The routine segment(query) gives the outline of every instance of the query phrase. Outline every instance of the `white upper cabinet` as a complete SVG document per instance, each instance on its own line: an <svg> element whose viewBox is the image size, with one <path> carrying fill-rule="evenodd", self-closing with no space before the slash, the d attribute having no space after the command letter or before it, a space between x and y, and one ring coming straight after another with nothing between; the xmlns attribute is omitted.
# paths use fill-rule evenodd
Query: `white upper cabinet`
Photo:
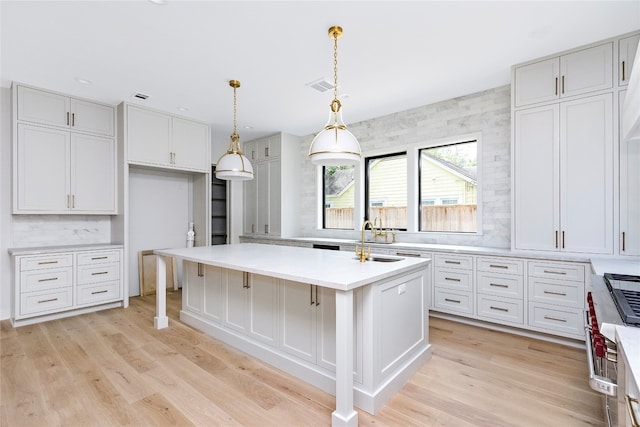
<svg viewBox="0 0 640 427"><path fill-rule="evenodd" d="M14 101L14 121L13 214L117 214L117 147L115 139L115 109L111 106L78 99L44 90L16 84L13 89Z"/></svg>
<svg viewBox="0 0 640 427"><path fill-rule="evenodd" d="M619 80L618 84L621 86L628 85L630 76L631 76L640 38L640 34L628 37L619 40Z"/></svg>
<svg viewBox="0 0 640 427"><path fill-rule="evenodd" d="M514 106L519 107L583 94L600 90L611 89L613 84L613 43L609 42L600 45L580 50L568 54L514 67Z"/></svg>
<svg viewBox="0 0 640 427"><path fill-rule="evenodd" d="M620 145L620 244L620 255L640 255L640 153L640 144L621 138ZM626 91L620 92L620 105L622 106L625 100Z"/></svg>
<svg viewBox="0 0 640 427"><path fill-rule="evenodd" d="M583 253L613 254L613 123L612 94L604 94L547 106L515 111L514 120L514 245L516 249L578 252Z"/></svg>
<svg viewBox="0 0 640 427"><path fill-rule="evenodd" d="M63 127L78 132L92 133L111 137L115 136L115 109L111 106L78 99L55 93L20 85L17 86L17 119L20 121L49 126Z"/></svg>
<svg viewBox="0 0 640 427"><path fill-rule="evenodd" d="M126 105L127 111L126 131L127 149L127 159L129 163L153 166L173 169L199 171L206 172L210 170L210 143L209 128L207 124L132 105Z"/></svg>

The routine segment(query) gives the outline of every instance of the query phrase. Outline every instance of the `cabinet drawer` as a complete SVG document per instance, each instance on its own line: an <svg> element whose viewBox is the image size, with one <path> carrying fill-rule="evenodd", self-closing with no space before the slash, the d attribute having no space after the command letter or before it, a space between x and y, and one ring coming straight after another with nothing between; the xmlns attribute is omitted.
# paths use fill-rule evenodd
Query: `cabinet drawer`
<svg viewBox="0 0 640 427"><path fill-rule="evenodd" d="M440 289L435 289L435 301L434 306L436 310L440 309L446 311L461 313L472 315L473 313L473 296L469 293L453 293Z"/></svg>
<svg viewBox="0 0 640 427"><path fill-rule="evenodd" d="M529 301L550 304L579 308L583 308L585 299L584 288L584 284L576 282L571 282L558 280L533 278L529 282Z"/></svg>
<svg viewBox="0 0 640 427"><path fill-rule="evenodd" d="M85 265L98 264L118 262L120 261L120 251L105 251L103 252L93 252L81 253L77 254L77 265Z"/></svg>
<svg viewBox="0 0 640 427"><path fill-rule="evenodd" d="M523 301L505 298L493 297L478 295L478 316L492 320L502 321L506 322L522 324L524 323L524 318Z"/></svg>
<svg viewBox="0 0 640 427"><path fill-rule="evenodd" d="M37 270L22 272L20 275L20 293L38 291L42 291L72 286L72 267L67 267L65 268L56 268L44 270Z"/></svg>
<svg viewBox="0 0 640 427"><path fill-rule="evenodd" d="M72 298L72 286L51 291L26 293L21 294L20 299L20 312L21 316L25 316L38 314L42 314L53 311L59 311L68 308L72 308L73 303Z"/></svg>
<svg viewBox="0 0 640 427"><path fill-rule="evenodd" d="M84 284L119 280L119 271L120 263L111 263L109 264L104 264L93 266L79 266L77 269L77 284L80 285Z"/></svg>
<svg viewBox="0 0 640 427"><path fill-rule="evenodd" d="M528 262L528 272L529 276L555 279L562 280L571 280L584 282L585 276L585 265L548 262Z"/></svg>
<svg viewBox="0 0 640 427"><path fill-rule="evenodd" d="M435 271L435 281L434 286L449 289L454 289L466 291L472 291L473 288L472 283L472 271L456 271L437 268Z"/></svg>
<svg viewBox="0 0 640 427"><path fill-rule="evenodd" d="M528 319L529 326L549 331L553 333L559 332L566 335L576 336L584 338L584 314L582 309L576 309L557 307L551 307L530 303Z"/></svg>
<svg viewBox="0 0 640 427"><path fill-rule="evenodd" d="M505 275L486 272L478 272L477 279L478 292L480 293L513 298L523 298L524 279L520 276Z"/></svg>
<svg viewBox="0 0 640 427"><path fill-rule="evenodd" d="M522 275L524 270L524 262L521 260L506 259L498 258L490 258L478 257L476 261L477 263L477 270L480 271L500 273L507 274Z"/></svg>
<svg viewBox="0 0 640 427"><path fill-rule="evenodd" d="M435 254L435 266L448 268L473 269L473 257L468 255L459 255L439 254Z"/></svg>
<svg viewBox="0 0 640 427"><path fill-rule="evenodd" d="M90 285L77 286L77 304L80 305L94 304L104 302L120 299L120 281L114 281L108 282Z"/></svg>
<svg viewBox="0 0 640 427"><path fill-rule="evenodd" d="M28 257L24 257L20 259L20 270L25 271L43 269L47 269L59 267L71 267L73 264L73 258L72 254L53 254L49 255Z"/></svg>

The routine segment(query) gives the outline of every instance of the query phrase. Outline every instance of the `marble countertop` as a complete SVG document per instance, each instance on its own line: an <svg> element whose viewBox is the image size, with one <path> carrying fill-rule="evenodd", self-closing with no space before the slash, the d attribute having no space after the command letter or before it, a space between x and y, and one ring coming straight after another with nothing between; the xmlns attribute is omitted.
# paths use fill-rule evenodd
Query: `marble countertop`
<svg viewBox="0 0 640 427"><path fill-rule="evenodd" d="M83 244L81 245L48 246L40 247L12 248L7 249L10 255L34 255L47 254L61 252L93 250L118 249L125 247L121 244Z"/></svg>
<svg viewBox="0 0 640 427"><path fill-rule="evenodd" d="M628 367L636 384L640 385L640 328L618 326L616 329L616 339L617 345L623 348L629 364Z"/></svg>
<svg viewBox="0 0 640 427"><path fill-rule="evenodd" d="M397 257L383 256L387 258L402 258L396 262L383 262L369 261L362 263L357 260L352 252L313 249L309 248L249 243L209 246L155 250L155 254L216 266L316 285L341 290L351 290L381 280L393 277L403 273L426 267L430 261L428 258Z"/></svg>

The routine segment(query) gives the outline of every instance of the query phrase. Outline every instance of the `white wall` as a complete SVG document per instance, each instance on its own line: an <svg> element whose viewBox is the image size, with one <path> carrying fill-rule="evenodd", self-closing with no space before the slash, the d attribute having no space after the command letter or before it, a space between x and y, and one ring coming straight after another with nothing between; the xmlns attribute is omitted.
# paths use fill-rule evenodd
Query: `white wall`
<svg viewBox="0 0 640 427"><path fill-rule="evenodd" d="M129 171L129 237L128 246L129 260L128 279L130 296L139 295L138 252L142 250L182 247L186 246L186 238L189 222L193 220L191 209L192 191L192 180L191 175L164 171L138 168L131 167Z"/></svg>
<svg viewBox="0 0 640 427"><path fill-rule="evenodd" d="M471 133L480 133L482 140L480 153L482 165L481 175L483 220L481 234L431 233L399 233L398 240L402 242L411 242L482 246L510 248L511 189L510 175L510 85L500 87L349 125L349 129L359 140L364 158L373 152L377 154L398 152L415 145ZM360 233L352 231L318 230L318 197L317 170L308 159L308 148L314 135L304 137L299 154L302 173L301 192L296 197L300 197L302 208L300 212L302 228L301 232L303 236L358 238ZM356 223L360 223L361 219L356 218Z"/></svg>

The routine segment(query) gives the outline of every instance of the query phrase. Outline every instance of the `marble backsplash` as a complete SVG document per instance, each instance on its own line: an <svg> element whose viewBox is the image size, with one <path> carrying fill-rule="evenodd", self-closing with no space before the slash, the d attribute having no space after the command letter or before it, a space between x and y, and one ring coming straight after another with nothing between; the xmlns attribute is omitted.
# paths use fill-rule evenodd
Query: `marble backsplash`
<svg viewBox="0 0 640 427"><path fill-rule="evenodd" d="M46 246L75 245L103 243L109 243L111 239L111 216L77 215L12 215L12 241L11 246L16 248Z"/></svg>

